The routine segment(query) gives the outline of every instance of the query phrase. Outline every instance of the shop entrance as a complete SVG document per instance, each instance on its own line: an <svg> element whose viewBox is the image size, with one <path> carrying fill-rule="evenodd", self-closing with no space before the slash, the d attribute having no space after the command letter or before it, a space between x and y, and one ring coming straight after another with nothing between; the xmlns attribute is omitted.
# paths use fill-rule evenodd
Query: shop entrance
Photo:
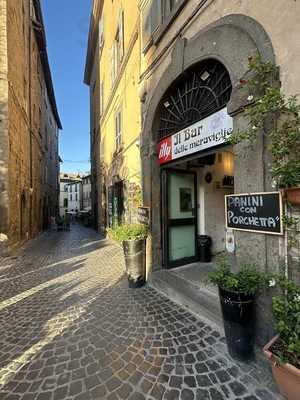
<svg viewBox="0 0 300 400"><path fill-rule="evenodd" d="M179 170L167 169L162 171L162 191L163 195L162 210L164 231L163 233L164 265L169 268L197 261L197 248L196 244L197 224L197 177L195 172L190 172Z"/></svg>

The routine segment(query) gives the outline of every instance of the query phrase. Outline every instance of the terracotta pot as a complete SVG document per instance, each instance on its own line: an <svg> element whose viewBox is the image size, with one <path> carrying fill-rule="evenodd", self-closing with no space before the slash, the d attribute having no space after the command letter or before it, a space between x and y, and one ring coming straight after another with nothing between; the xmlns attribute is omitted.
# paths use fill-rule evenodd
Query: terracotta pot
<svg viewBox="0 0 300 400"><path fill-rule="evenodd" d="M289 188L285 189L286 198L288 202L294 205L296 205L300 206L300 187L292 187L294 188Z"/></svg>
<svg viewBox="0 0 300 400"><path fill-rule="evenodd" d="M279 388L281 394L289 400L299 400L300 396L300 370L292 365L288 363L280 365L277 365L276 361L274 356L269 349L276 341L279 336L277 335L262 349L265 355L269 360L271 364L274 378Z"/></svg>

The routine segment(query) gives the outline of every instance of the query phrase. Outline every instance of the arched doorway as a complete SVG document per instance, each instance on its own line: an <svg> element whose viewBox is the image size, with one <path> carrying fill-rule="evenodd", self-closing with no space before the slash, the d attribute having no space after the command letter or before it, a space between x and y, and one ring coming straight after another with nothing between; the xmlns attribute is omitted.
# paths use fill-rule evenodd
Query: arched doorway
<svg viewBox="0 0 300 400"><path fill-rule="evenodd" d="M232 87L230 76L226 68L220 61L210 58L194 65L188 69L174 81L162 97L156 113L156 126L161 182L162 249L163 257L163 265L168 268L198 261L197 242L197 235L202 234L207 234L212 237L215 253L224 250L225 235L224 228L224 195L233 192L233 167L229 172L225 170L225 163L229 158L233 164L233 157L228 146L228 139L233 129L232 118L228 115L226 107L231 95ZM210 212L209 207L213 204L214 212Z"/></svg>
<svg viewBox="0 0 300 400"><path fill-rule="evenodd" d="M159 184L161 180L161 170L166 169L168 164L160 165L158 161L158 144L161 139L159 130L163 128L160 123L161 109L162 104L169 89L183 77L185 73L205 60L211 59L219 61L229 73L233 89L227 107L229 113L233 119L234 129L245 129L246 120L244 111L248 104L248 96L239 80L248 77L249 57L259 53L262 60L275 63L275 56L271 41L261 24L252 18L239 14L231 14L213 22L192 36L179 38L174 44L164 63L154 69L145 82L141 92L143 125L141 139L141 150L144 206L149 206L152 212L151 217L151 233L152 269L160 268L163 264L163 226L161 205L163 184ZM236 193L255 192L270 190L268 171L266 167L267 158L265 156L266 150L261 143L257 143L251 152L239 146L234 158L234 188ZM252 253L254 249L261 249L257 251L259 264L263 263L261 254L265 254L266 246L261 240L253 238L253 245L249 246L249 237L244 236L239 232L235 232L236 243L235 254L237 259L248 251ZM217 154L215 159L225 164L228 171L232 170L233 161L231 152L224 151L225 154ZM206 149L200 154L210 156L210 152ZM172 133L167 136L162 135L166 140Z"/></svg>
<svg viewBox="0 0 300 400"><path fill-rule="evenodd" d="M222 63L214 59L208 59L194 65L188 69L172 84L163 97L157 111L159 120L158 138L162 139L192 125L194 123L199 121L220 110L226 106L230 98L232 87L231 80L228 72Z"/></svg>

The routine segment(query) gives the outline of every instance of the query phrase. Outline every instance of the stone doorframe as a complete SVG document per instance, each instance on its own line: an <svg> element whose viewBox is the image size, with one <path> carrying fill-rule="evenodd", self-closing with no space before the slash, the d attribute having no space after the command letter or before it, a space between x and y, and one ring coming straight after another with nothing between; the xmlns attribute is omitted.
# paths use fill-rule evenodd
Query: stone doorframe
<svg viewBox="0 0 300 400"><path fill-rule="evenodd" d="M243 114L243 108L247 103L248 92L240 83L240 79L247 74L249 57L258 53L263 61L269 61L275 64L275 56L271 41L264 29L257 21L245 15L233 14L224 17L207 26L190 39L178 38L174 45L170 58L170 63L162 74L158 84L151 88L151 76L143 87L147 88L143 94L142 113L143 127L141 137L141 150L144 205L152 207L152 259L154 269L161 266L161 219L160 204L161 200L160 183L160 169L158 164L156 151L157 141L156 135L158 123L157 118L157 111L161 100L164 94L170 86L186 69L203 60L213 58L221 62L228 70L232 83L233 90L228 106L228 110L234 121L234 129L245 128L245 118ZM266 167L268 160L265 141L262 134L252 151L240 145L235 146L235 192L238 193L271 190L270 178ZM255 257L264 269L265 265L275 264L278 259L278 239L271 236L240 232L235 234L237 247L236 255L239 259L249 254L253 255L254 248Z"/></svg>

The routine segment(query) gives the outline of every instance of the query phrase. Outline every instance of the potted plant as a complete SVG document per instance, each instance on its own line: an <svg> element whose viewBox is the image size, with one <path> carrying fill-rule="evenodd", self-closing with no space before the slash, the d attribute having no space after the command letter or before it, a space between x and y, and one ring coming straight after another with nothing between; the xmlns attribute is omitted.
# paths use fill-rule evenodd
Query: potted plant
<svg viewBox="0 0 300 400"><path fill-rule="evenodd" d="M272 367L273 375L279 387L281 393L290 400L299 400L300 396L300 287L290 281L284 276L279 276L276 280L280 289L280 293L272 299L274 317L275 317L277 334L263 349L265 355L270 361Z"/></svg>
<svg viewBox="0 0 300 400"><path fill-rule="evenodd" d="M222 258L218 265L217 269L209 273L208 278L210 282L218 287L226 340L229 353L232 357L241 360L247 360L253 358L254 352L255 329L254 312L255 301L258 291L264 287L268 286L269 276L258 271L254 264L243 263L238 272L232 272L227 258Z"/></svg>
<svg viewBox="0 0 300 400"><path fill-rule="evenodd" d="M145 284L146 274L146 240L148 233L148 226L141 224L122 224L108 230L108 236L112 239L121 243L123 247L125 261L126 271L130 288L137 288L142 286Z"/></svg>

